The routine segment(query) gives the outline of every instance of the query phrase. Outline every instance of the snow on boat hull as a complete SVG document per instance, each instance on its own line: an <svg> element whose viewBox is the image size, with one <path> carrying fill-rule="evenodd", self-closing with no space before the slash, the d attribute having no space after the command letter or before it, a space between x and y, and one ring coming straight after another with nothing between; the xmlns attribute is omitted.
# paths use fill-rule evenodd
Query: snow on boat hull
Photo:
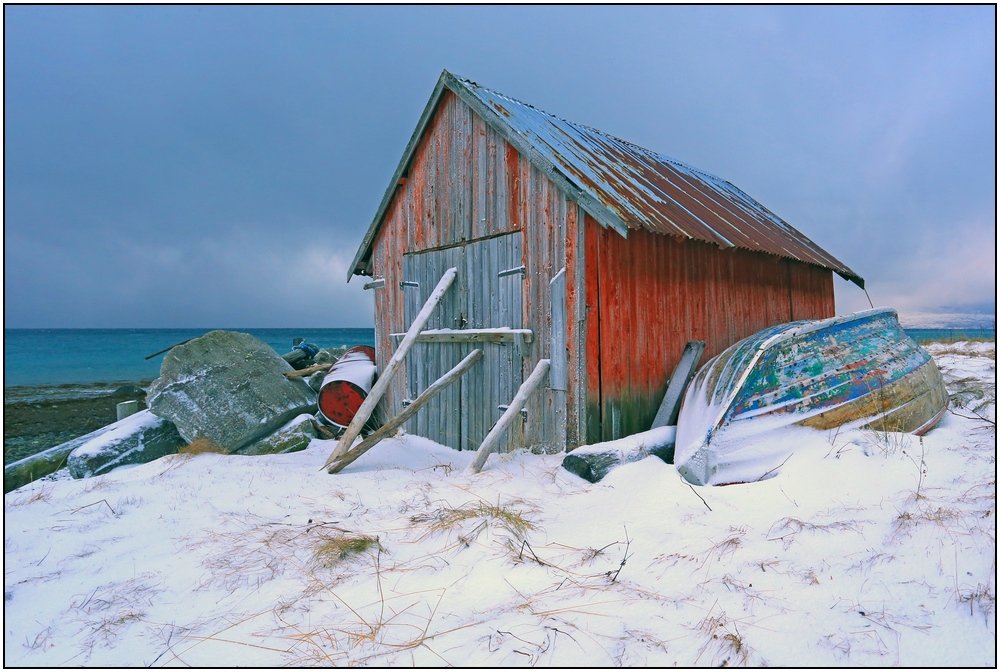
<svg viewBox="0 0 1000 672"><path fill-rule="evenodd" d="M718 484L757 480L771 471L788 455L787 443L769 442L765 434L773 429L795 425L824 429L848 425L884 431L923 433L937 423L947 407L948 397L940 372L930 356L904 332L893 309L882 308L824 320L795 322L771 327L737 343L707 363L693 379L687 391L678 422L675 462L684 479L696 484Z"/></svg>

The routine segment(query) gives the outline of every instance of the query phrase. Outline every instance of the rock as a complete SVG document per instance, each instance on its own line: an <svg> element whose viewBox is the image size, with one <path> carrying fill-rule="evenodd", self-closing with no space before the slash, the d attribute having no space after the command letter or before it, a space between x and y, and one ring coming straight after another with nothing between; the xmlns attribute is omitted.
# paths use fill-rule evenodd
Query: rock
<svg viewBox="0 0 1000 672"><path fill-rule="evenodd" d="M180 433L189 443L204 437L229 452L234 452L270 434L299 414L315 412L316 394L303 380L286 378L283 373L295 370L265 343L248 334L217 330L171 349L163 359L160 376L148 389L147 404L153 413L174 423Z"/></svg>
<svg viewBox="0 0 1000 672"><path fill-rule="evenodd" d="M112 392L109 396L118 397L128 397L138 399L146 396L146 391L139 387L131 384L127 384L119 387Z"/></svg>
<svg viewBox="0 0 1000 672"><path fill-rule="evenodd" d="M67 466L73 478L85 478L105 473L119 466L145 463L175 452L187 443L178 432L173 423L144 410L129 416L107 427L105 432L81 444L72 451L67 460Z"/></svg>
<svg viewBox="0 0 1000 672"><path fill-rule="evenodd" d="M307 383L317 394L322 387L323 381L327 374L327 370L321 370L307 377Z"/></svg>
<svg viewBox="0 0 1000 672"><path fill-rule="evenodd" d="M315 418L308 414L302 414L295 418L283 427L269 436L237 451L241 455L261 455L296 452L307 448L311 440L318 437L318 433L313 424Z"/></svg>
<svg viewBox="0 0 1000 672"><path fill-rule="evenodd" d="M333 364L345 354L348 348L345 346L338 347L324 348L319 351L313 359L315 363L328 363Z"/></svg>

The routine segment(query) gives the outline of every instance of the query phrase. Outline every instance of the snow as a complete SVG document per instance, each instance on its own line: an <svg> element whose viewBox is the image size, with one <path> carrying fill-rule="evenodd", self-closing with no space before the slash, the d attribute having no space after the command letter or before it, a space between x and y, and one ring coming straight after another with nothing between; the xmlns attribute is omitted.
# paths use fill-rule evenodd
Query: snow
<svg viewBox="0 0 1000 672"><path fill-rule="evenodd" d="M616 451L624 457L628 455L645 453L648 446L664 446L675 442L677 429L675 425L657 427L650 430L611 441L603 442L580 447L573 450L574 455L594 454L598 455Z"/></svg>
<svg viewBox="0 0 1000 672"><path fill-rule="evenodd" d="M163 424L164 420L145 409L120 420L108 426L108 431L74 450L78 455L95 456L110 450L125 439L150 429L155 429ZM141 439L138 446L142 446Z"/></svg>
<svg viewBox="0 0 1000 672"><path fill-rule="evenodd" d="M376 372L376 365L365 352L346 352L331 368L323 380L321 387L336 381L346 381L355 384L366 392L370 391Z"/></svg>
<svg viewBox="0 0 1000 672"><path fill-rule="evenodd" d="M326 664L460 666L760 665L795 666L996 666L996 480L995 343L928 347L962 405L954 404L939 426L923 437L847 430L826 432L802 429L774 438L793 451L786 464L768 481L721 487L694 487L683 482L674 467L652 457L617 468L596 485L560 469L563 455L493 454L480 474L465 473L473 457L409 434L384 441L336 476L319 470L335 442L316 440L303 452L273 456L174 455L92 479L39 481L5 495L5 666L266 666ZM331 553L345 539L356 543L357 552Z"/></svg>

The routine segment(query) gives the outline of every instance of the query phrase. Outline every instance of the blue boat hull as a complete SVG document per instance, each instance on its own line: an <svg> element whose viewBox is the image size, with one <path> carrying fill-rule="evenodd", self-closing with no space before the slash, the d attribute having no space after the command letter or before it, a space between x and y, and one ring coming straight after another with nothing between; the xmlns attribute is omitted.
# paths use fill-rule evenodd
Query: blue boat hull
<svg viewBox="0 0 1000 672"><path fill-rule="evenodd" d="M755 440L775 428L797 425L825 429L846 425L889 431L922 433L934 425L947 409L948 397L939 370L929 355L904 332L893 309L877 309L825 320L793 322L772 327L735 344L707 363L690 383L679 417L675 461L681 474L693 484L716 484L748 480L768 462L752 449Z"/></svg>

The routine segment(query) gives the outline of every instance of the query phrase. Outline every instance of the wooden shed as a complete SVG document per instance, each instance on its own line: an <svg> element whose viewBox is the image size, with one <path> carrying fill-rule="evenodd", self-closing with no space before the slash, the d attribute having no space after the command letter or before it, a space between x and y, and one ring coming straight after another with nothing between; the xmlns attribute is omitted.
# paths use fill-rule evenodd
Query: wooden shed
<svg viewBox="0 0 1000 672"><path fill-rule="evenodd" d="M411 420L406 430L458 449L476 449L540 358L553 361L547 383L506 434L506 449L522 446L553 452L649 429L685 344L692 339L706 342L703 362L736 341L776 323L834 316L833 272L864 286L858 275L732 184L689 166L597 130L559 118L443 71L348 272L373 277L377 366L382 371L397 343L447 268L458 268L458 277L434 315L383 399L381 412L391 416L477 346L485 357Z"/></svg>

